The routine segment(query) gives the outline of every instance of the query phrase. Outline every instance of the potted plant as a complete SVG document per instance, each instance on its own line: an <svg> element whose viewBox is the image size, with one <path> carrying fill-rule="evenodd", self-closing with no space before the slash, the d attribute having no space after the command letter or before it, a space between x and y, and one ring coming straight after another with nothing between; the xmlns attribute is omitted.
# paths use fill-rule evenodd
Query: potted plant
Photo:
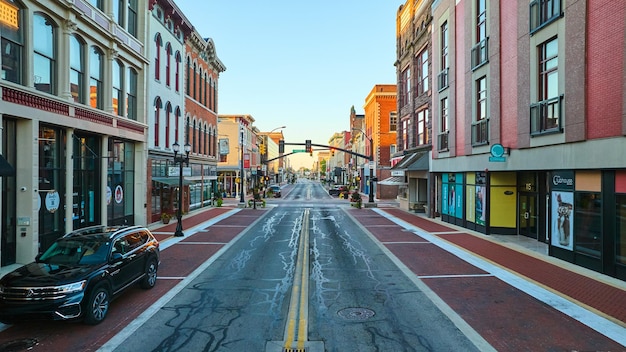
<svg viewBox="0 0 626 352"><path fill-rule="evenodd" d="M351 195L350 200L353 206L360 209L362 204L362 198L359 192L358 191L354 191Z"/></svg>
<svg viewBox="0 0 626 352"><path fill-rule="evenodd" d="M168 224L170 221L172 217L172 215L166 211L163 211L161 215L161 220L164 224Z"/></svg>

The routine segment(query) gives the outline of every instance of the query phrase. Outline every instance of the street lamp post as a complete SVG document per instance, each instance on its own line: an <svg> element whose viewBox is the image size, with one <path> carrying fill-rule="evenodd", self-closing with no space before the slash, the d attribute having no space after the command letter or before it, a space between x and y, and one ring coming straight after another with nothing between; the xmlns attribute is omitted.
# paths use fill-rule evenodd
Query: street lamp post
<svg viewBox="0 0 626 352"><path fill-rule="evenodd" d="M189 154L191 150L191 146L188 142L184 146L184 156L181 152L179 155L180 150L180 146L177 141L173 144L174 158L174 163L179 163L179 185L178 200L177 221L177 225L176 230L174 235L178 237L184 236L183 232L182 223L183 182L183 164L185 163L189 166Z"/></svg>
<svg viewBox="0 0 626 352"><path fill-rule="evenodd" d="M367 134L362 130L358 128L353 128L353 130L357 130L361 132L369 141L369 159L370 163L369 168L369 182L370 182L369 186L368 203L374 203L373 182L373 168L374 154L373 139L371 136L367 136Z"/></svg>
<svg viewBox="0 0 626 352"><path fill-rule="evenodd" d="M243 126L240 126L240 159L241 157L240 166L240 206L245 207L244 191L243 187L244 183L243 181L244 175L244 130Z"/></svg>

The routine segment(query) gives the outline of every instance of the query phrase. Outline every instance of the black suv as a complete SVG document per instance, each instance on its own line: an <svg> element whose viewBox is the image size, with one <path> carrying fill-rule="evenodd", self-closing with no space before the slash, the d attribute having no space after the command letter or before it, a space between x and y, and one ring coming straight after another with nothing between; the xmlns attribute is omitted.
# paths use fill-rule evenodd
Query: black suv
<svg viewBox="0 0 626 352"><path fill-rule="evenodd" d="M143 288L150 289L156 284L159 261L159 243L147 228L138 226L94 226L72 232L58 239L43 253L37 256L35 261L7 274L0 279L0 322L10 324L22 320L37 318L60 320L81 319L86 323L92 325L98 324L105 319L111 300L117 296L125 289L136 283L140 283Z"/></svg>

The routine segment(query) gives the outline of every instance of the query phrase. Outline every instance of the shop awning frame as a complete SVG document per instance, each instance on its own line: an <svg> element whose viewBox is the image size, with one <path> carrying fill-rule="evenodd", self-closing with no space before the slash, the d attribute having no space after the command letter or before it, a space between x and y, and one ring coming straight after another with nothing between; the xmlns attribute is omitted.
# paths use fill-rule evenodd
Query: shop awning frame
<svg viewBox="0 0 626 352"><path fill-rule="evenodd" d="M169 186L175 186L173 187L179 186L180 181L178 177L152 177L152 181L158 182ZM191 185L195 183L195 182L188 180L185 178L183 178L183 185Z"/></svg>
<svg viewBox="0 0 626 352"><path fill-rule="evenodd" d="M383 185L398 186L402 185L406 185L405 178L404 176L393 176L378 182L378 184Z"/></svg>

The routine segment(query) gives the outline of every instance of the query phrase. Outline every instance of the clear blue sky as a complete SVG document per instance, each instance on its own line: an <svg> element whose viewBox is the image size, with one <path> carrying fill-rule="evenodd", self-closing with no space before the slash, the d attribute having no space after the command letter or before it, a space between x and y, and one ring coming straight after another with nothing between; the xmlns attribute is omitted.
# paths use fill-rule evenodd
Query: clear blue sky
<svg viewBox="0 0 626 352"><path fill-rule="evenodd" d="M177 5L201 35L213 39L218 57L226 67L219 80L218 114L250 114L255 120L255 126L262 131L268 131L283 125L288 126L283 131L286 143L303 143L307 138L318 144L326 144L333 133L349 129L349 116L351 105L355 107L357 114L364 114L363 107L366 97L375 84L396 84L396 76L394 64L396 58L395 23L397 10L405 1L375 0L327 0L305 1L267 0L175 0ZM294 167L312 167L313 157L302 154L290 159ZM286 151L302 148L286 146Z"/></svg>

